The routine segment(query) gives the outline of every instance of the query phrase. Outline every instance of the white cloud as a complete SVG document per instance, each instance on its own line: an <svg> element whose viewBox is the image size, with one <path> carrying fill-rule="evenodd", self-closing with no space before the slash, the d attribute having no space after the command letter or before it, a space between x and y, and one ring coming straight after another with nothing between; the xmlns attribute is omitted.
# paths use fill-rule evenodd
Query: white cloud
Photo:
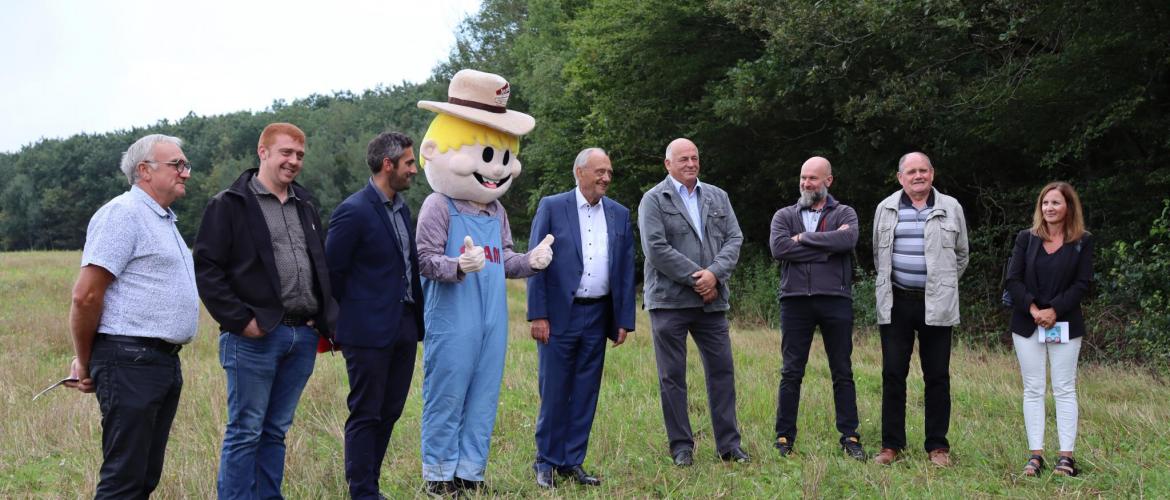
<svg viewBox="0 0 1170 500"><path fill-rule="evenodd" d="M315 93L328 94L341 90L360 91L378 86L426 80L434 66L448 57L459 21L478 10L479 0L350 0L327 2L212 0L193 2L129 0L102 1L47 0L43 2L5 2L0 27L0 151L15 151L42 138L59 138L83 132L96 133L152 124L161 119L177 119L191 112L201 115L264 109L277 99L291 100Z"/></svg>

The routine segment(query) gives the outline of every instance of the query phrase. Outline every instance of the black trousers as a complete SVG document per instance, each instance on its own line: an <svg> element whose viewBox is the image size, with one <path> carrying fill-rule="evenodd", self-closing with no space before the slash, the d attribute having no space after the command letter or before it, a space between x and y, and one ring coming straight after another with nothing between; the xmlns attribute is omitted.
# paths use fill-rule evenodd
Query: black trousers
<svg viewBox="0 0 1170 500"><path fill-rule="evenodd" d="M795 442L801 386L815 330L820 328L832 380L836 415L836 428L841 435L841 442L851 437L857 437L858 417L856 394L851 365L853 316L852 299L845 297L819 296L785 298L781 300L781 350L783 363L778 394L778 404L775 428L776 437L787 437L790 442Z"/></svg>
<svg viewBox="0 0 1170 500"><path fill-rule="evenodd" d="M365 348L342 345L341 349L346 362L350 388L347 402L350 414L346 421L344 438L345 476L353 499L378 498L380 470L394 425L401 416L413 376L418 341L416 318L417 311L411 306L405 306L399 322L396 339L385 348Z"/></svg>
<svg viewBox="0 0 1170 500"><path fill-rule="evenodd" d="M906 382L916 334L918 338L920 362L924 380L925 451L950 447L947 438L951 410L949 368L952 339L952 326L926 326L924 298L920 295L904 293L895 290L890 324L880 326L883 361L882 422L882 447L902 450L907 444L905 428Z"/></svg>
<svg viewBox="0 0 1170 500"><path fill-rule="evenodd" d="M687 334L690 333L698 349L705 373L709 409L715 440L716 451L722 455L740 446L741 440L736 414L736 401L733 360L729 334L729 324L724 312L705 312L700 308L681 309L653 309L650 313L662 408L671 454L685 448L694 450L694 438L689 418L686 376Z"/></svg>
<svg viewBox="0 0 1170 500"><path fill-rule="evenodd" d="M98 337L95 341L90 361L90 373L95 383L95 390L102 416L102 446L103 458L95 498L147 499L159 484L170 430L177 408L183 383L180 360L177 354L168 354L145 345L117 342Z"/></svg>

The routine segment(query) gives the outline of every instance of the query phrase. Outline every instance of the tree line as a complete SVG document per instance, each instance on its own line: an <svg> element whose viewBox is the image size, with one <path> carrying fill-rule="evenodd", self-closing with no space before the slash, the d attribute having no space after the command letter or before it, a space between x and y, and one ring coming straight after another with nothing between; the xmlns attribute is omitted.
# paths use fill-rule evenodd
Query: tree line
<svg viewBox="0 0 1170 500"><path fill-rule="evenodd" d="M80 248L90 213L127 187L116 167L120 153L141 134L159 132L182 137L195 168L186 199L176 204L181 232L191 241L205 201L255 162L258 132L271 121L295 122L309 134L302 181L318 195L324 216L369 176L363 160L367 140L388 128L419 139L433 115L414 106L419 99L443 99L450 76L460 68L474 68L504 75L514 87L510 107L536 116L537 128L522 140L523 173L503 200L518 234L525 232L539 197L569 188L571 159L585 146L601 146L609 152L617 172L609 195L634 209L642 193L663 178L662 155L666 144L675 137L690 137L700 146L703 178L728 190L746 236L744 289L759 290L760 302L776 299L765 249L771 213L796 199L798 165L815 154L832 160L834 196L858 209L866 235L876 202L898 188L894 178L898 156L915 149L928 153L936 166L936 187L962 201L971 224L972 265L964 280L964 322L971 333L1005 329L994 308L1012 233L1029 224L1038 187L1051 180L1067 180L1077 187L1086 206L1088 225L1098 242L1095 344L1103 354L1167 363L1170 346L1170 300L1166 201L1170 194L1170 8L1166 2L975 0L873 2L756 0L485 0L479 12L462 23L454 50L426 81L277 102L264 111L188 117L128 130L41 141L0 157L0 250ZM861 276L872 266L867 237L857 247ZM407 199L416 206L430 189L418 181ZM775 306L762 305L758 314L765 321Z"/></svg>

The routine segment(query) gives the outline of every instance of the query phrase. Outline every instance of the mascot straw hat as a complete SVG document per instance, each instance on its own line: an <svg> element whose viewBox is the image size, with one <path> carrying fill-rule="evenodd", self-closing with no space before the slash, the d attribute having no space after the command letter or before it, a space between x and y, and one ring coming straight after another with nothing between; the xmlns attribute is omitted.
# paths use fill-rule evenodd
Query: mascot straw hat
<svg viewBox="0 0 1170 500"><path fill-rule="evenodd" d="M449 85L447 102L421 101L417 104L419 108L450 115L516 136L524 135L534 128L535 120L532 116L507 109L507 104L510 94L510 85L504 78L498 75L465 68L455 74Z"/></svg>

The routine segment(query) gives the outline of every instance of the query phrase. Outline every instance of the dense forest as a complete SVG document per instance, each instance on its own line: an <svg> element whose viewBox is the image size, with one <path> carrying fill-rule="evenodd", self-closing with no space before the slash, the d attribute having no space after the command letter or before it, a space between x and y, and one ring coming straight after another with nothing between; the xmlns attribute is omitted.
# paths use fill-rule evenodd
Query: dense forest
<svg viewBox="0 0 1170 500"><path fill-rule="evenodd" d="M457 69L472 68L503 74L513 84L511 107L535 115L538 127L522 141L523 172L505 199L517 236L522 238L539 197L569 188L572 157L584 146L608 149L617 174L609 195L635 209L642 192L663 178L662 153L670 139L686 135L700 146L703 179L729 191L749 243L737 277L741 319L774 320L775 272L764 253L771 213L796 199L798 166L810 155L824 155L834 163L833 195L858 209L866 236L876 202L898 188L894 176L898 157L911 149L927 152L936 167L936 187L962 201L971 226L972 266L964 278L964 334L977 338L1005 329L997 309L1001 273L1013 232L1029 224L1037 190L1049 180L1067 180L1079 188L1098 247L1090 355L1170 365L1170 230L1170 3L1163 1L901 1L881 2L744 0L485 0L480 11L461 25L456 48L426 82L274 102L267 111L189 117L128 130L41 141L0 157L0 250L81 248L90 213L127 187L116 166L121 152L137 137L154 131L179 136L195 169L186 198L176 204L181 232L192 242L205 201L255 162L258 132L271 121L295 122L309 134L305 167L300 179L321 201L324 216L369 176L363 161L366 142L380 130L399 130L419 139L433 115L414 106L419 99L445 100L446 83ZM868 237L858 247L859 289L871 264ZM420 177L408 199L416 207L429 190ZM873 301L859 290L858 308Z"/></svg>

